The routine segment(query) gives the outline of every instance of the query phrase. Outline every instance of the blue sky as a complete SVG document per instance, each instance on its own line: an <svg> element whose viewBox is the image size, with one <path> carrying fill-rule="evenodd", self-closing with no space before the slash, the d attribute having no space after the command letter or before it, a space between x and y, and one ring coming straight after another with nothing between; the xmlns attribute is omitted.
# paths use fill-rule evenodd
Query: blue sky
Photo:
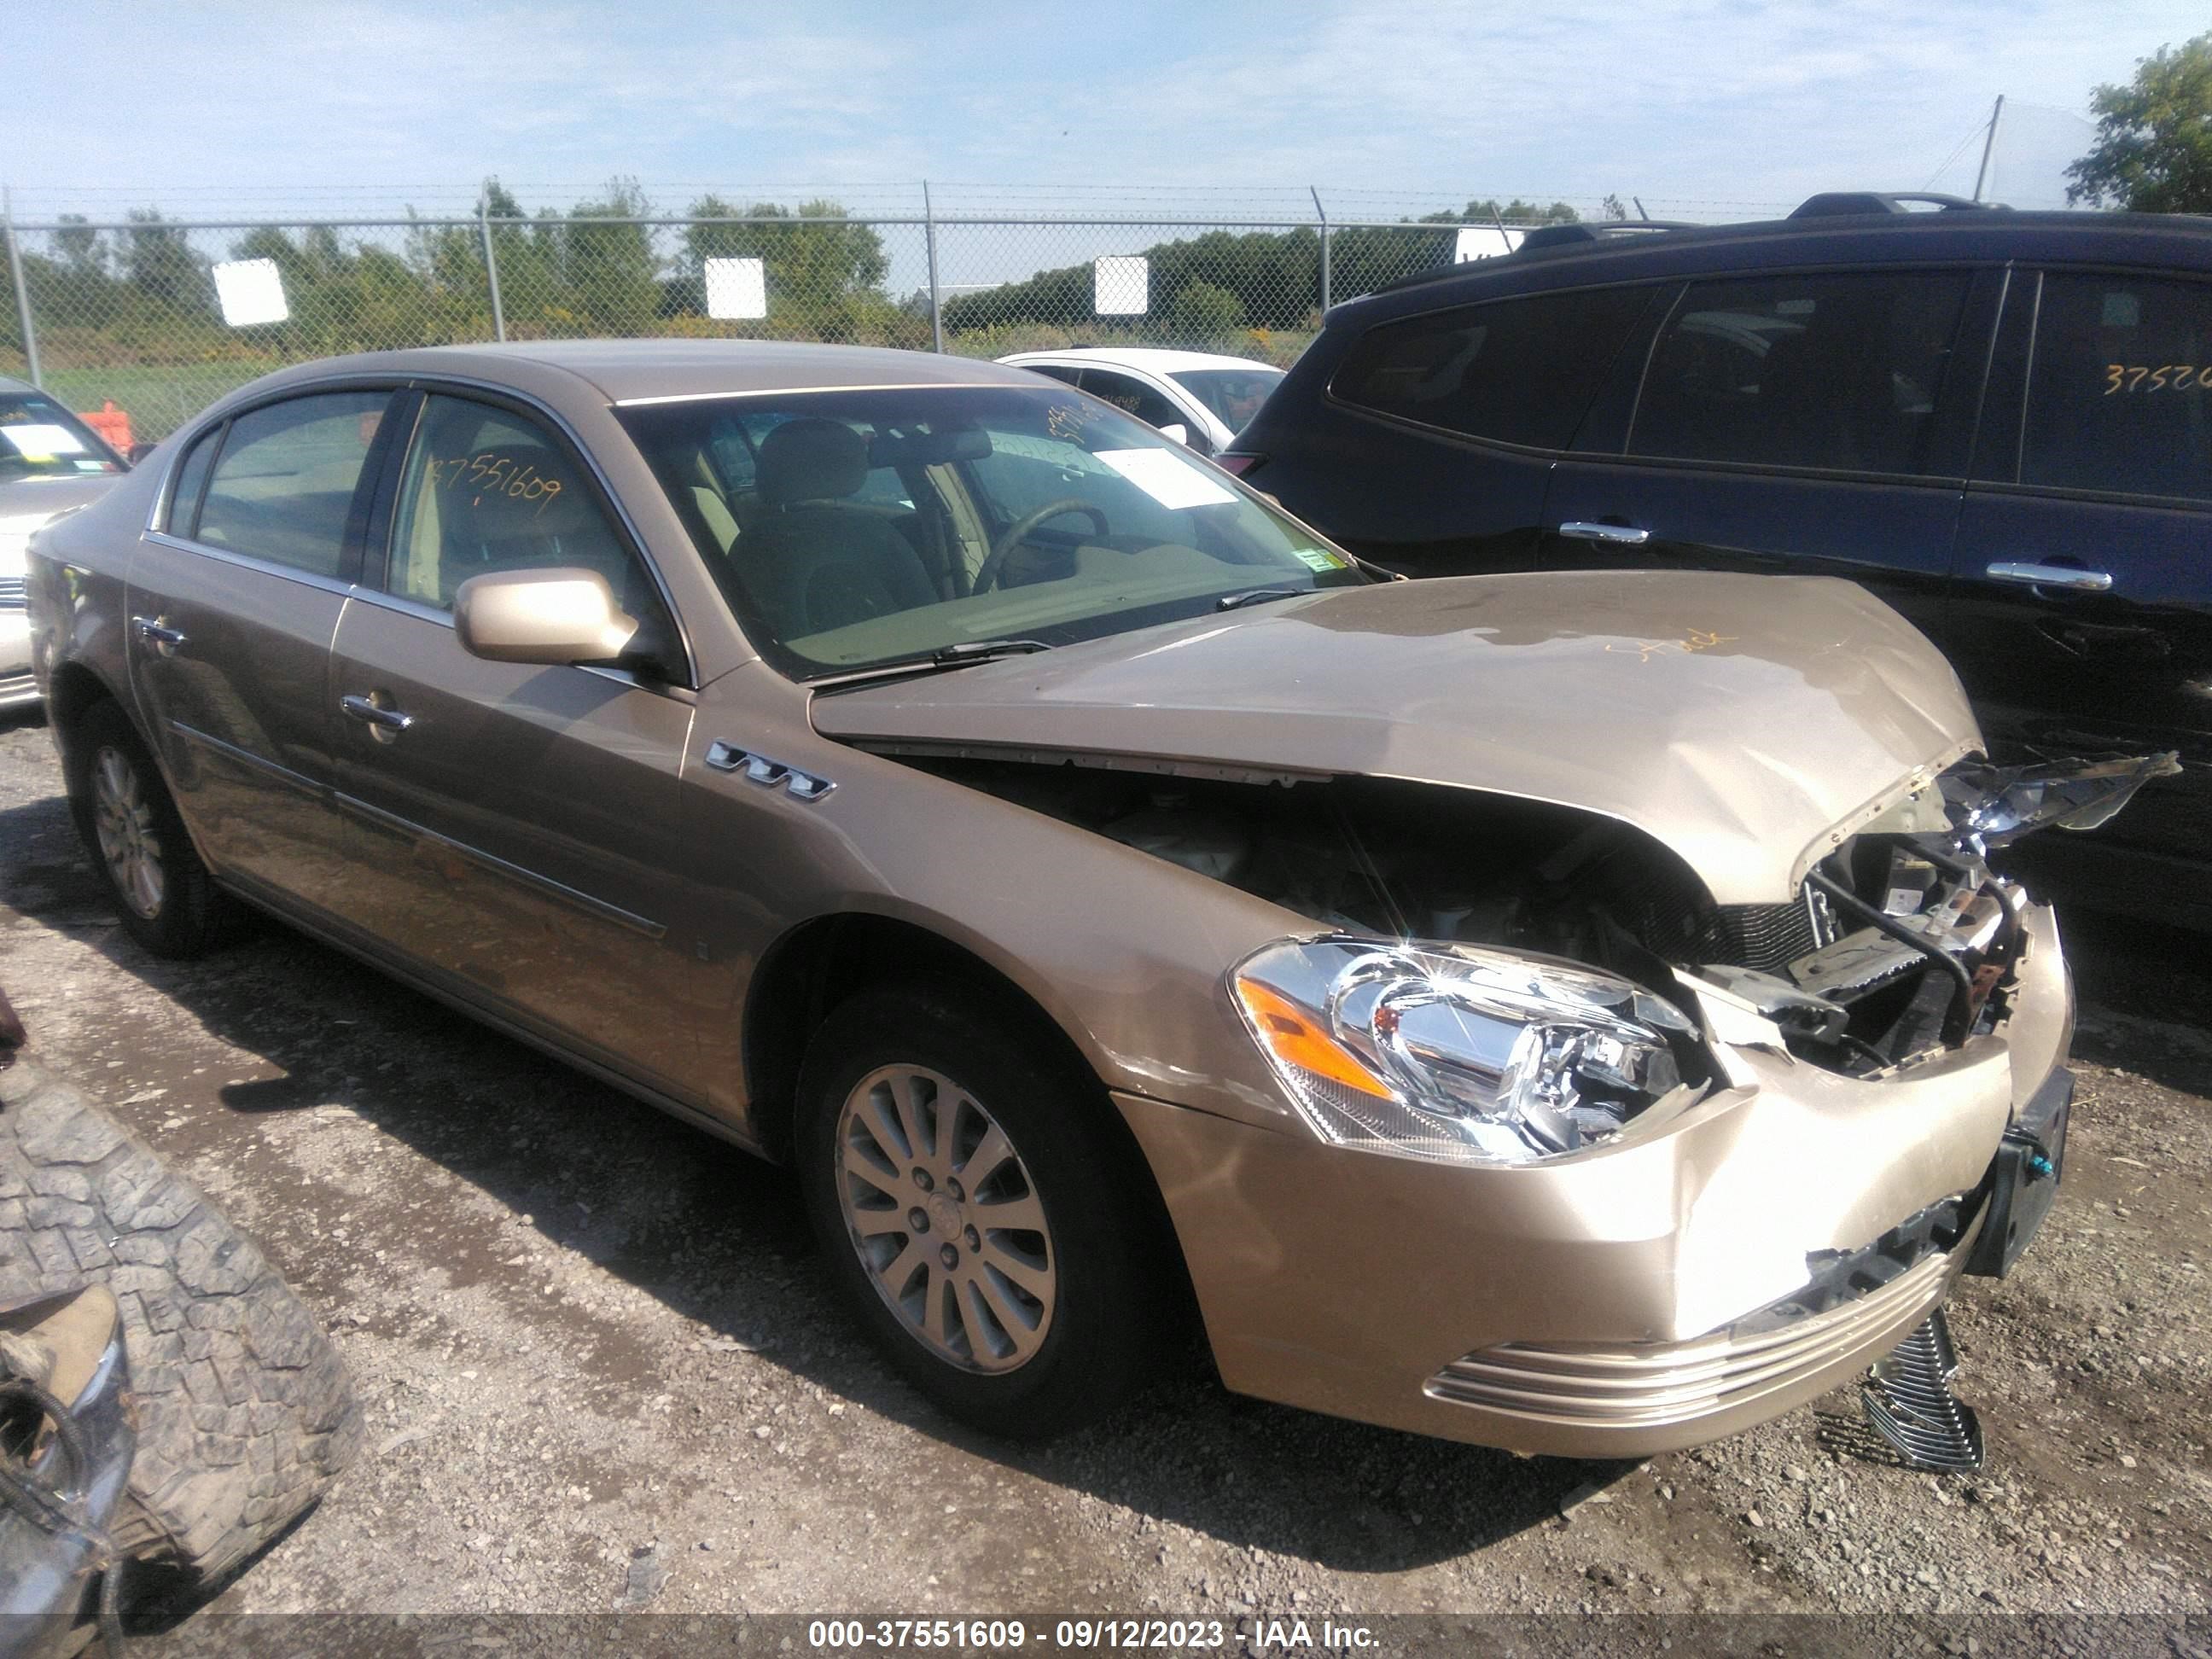
<svg viewBox="0 0 2212 1659"><path fill-rule="evenodd" d="M2094 82L2128 78L2136 58L2212 24L2201 8L2169 0L1555 0L1540 6L1273 0L1268 4L854 4L726 8L362 4L75 3L11 8L0 58L15 113L0 167L22 218L155 203L176 211L363 211L465 206L483 174L498 173L531 205L566 205L613 173L634 174L672 210L710 185L738 194L821 186L860 209L905 207L914 179L944 180L954 206L1065 208L1073 201L1172 200L1200 185L1292 210L1316 183L1339 217L1494 194L1565 198L1589 208L1605 191L1641 195L1653 212L1717 218L1836 185L1923 188L1949 156L1940 185L1971 189L1980 124L1998 92L2027 107L2001 155L1997 191L2026 206L2048 203L2084 130L2055 112L2082 109Z"/></svg>

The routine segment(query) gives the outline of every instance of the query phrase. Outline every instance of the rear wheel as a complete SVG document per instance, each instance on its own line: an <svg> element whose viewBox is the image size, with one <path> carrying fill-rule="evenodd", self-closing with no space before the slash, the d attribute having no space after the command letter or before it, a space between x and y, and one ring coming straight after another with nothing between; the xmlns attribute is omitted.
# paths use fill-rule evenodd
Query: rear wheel
<svg viewBox="0 0 2212 1659"><path fill-rule="evenodd" d="M901 988L867 991L836 1010L812 1042L802 1079L797 1148L801 1185L811 1220L845 1300L890 1361L941 1408L980 1429L1023 1437L1047 1437L1107 1414L1133 1390L1160 1330L1155 1239L1100 1090L1048 1052L991 999Z"/></svg>
<svg viewBox="0 0 2212 1659"><path fill-rule="evenodd" d="M236 903L219 890L192 846L173 801L150 755L118 704L103 700L80 716L65 744L68 792L81 838L109 890L125 928L142 945L160 957L183 957L202 954L230 937L238 917Z"/></svg>

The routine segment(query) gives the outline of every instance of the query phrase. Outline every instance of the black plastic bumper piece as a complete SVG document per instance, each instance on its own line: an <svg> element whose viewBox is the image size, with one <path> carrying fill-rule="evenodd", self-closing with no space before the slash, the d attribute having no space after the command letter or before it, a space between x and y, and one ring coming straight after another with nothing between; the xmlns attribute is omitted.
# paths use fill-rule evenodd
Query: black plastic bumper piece
<svg viewBox="0 0 2212 1659"><path fill-rule="evenodd" d="M1966 1273L2001 1279L2007 1276L2033 1240L2053 1204L2063 1174L2065 1146L2075 1080L2069 1070L2057 1068L2018 1115L2003 1137L1988 1176L1984 1221L1962 1271Z"/></svg>

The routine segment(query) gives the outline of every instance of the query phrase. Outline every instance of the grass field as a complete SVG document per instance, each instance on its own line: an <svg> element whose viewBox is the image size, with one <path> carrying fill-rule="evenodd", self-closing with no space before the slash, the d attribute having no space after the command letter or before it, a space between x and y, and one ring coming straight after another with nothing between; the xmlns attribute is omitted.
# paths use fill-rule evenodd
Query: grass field
<svg viewBox="0 0 2212 1659"><path fill-rule="evenodd" d="M86 368L46 365L42 376L46 389L76 411L98 410L107 399L131 416L134 438L142 441L159 440L224 393L269 370L274 364L224 361L214 363L171 366L129 365Z"/></svg>

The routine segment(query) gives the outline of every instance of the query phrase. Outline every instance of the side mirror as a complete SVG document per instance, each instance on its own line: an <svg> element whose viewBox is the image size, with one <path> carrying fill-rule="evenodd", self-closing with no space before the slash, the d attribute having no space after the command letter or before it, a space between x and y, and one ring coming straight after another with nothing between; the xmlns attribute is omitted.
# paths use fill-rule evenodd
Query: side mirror
<svg viewBox="0 0 2212 1659"><path fill-rule="evenodd" d="M604 576L585 568L561 568L491 573L465 580L456 592L453 608L456 633L465 650L489 660L551 665L609 662L619 657L639 630L639 621L621 611Z"/></svg>
<svg viewBox="0 0 2212 1659"><path fill-rule="evenodd" d="M138 441L131 444L125 453L125 459L130 466L135 467L153 453L159 446L154 441Z"/></svg>
<svg viewBox="0 0 2212 1659"><path fill-rule="evenodd" d="M1158 428L1164 435L1179 444L1188 447L1191 445L1191 434L1188 426L1181 422L1171 422Z"/></svg>

